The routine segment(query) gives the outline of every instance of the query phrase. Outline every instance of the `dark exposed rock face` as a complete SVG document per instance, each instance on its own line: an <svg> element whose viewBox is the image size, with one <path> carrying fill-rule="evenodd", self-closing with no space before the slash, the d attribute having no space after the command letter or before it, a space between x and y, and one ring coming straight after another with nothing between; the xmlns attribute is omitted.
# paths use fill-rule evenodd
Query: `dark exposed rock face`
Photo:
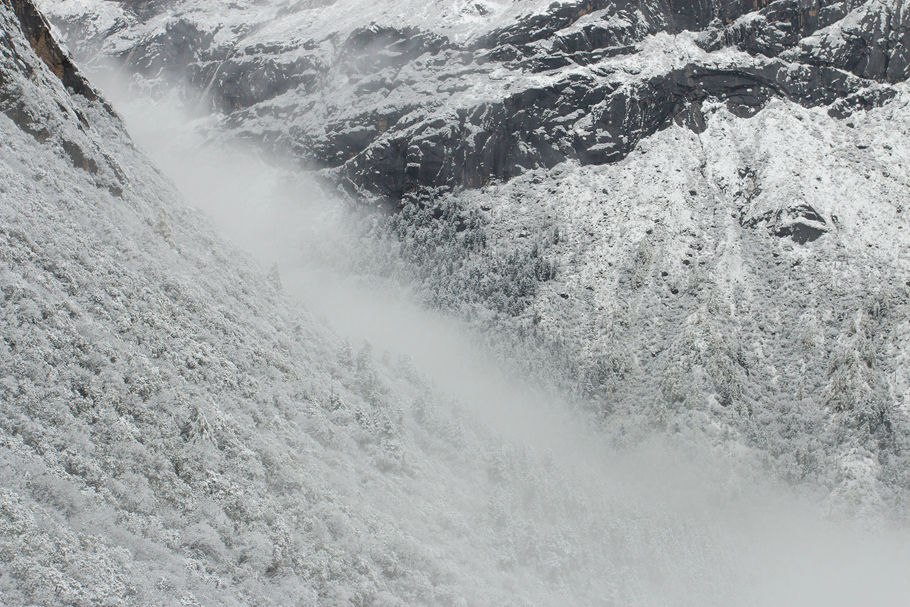
<svg viewBox="0 0 910 607"><path fill-rule="evenodd" d="M116 120L113 110L95 91L52 37L48 23L30 0L3 0L0 4L0 111L20 129L40 143L55 147L59 155L74 166L90 174L98 185L119 196L127 180L117 163L102 152L90 133L92 128L86 113L87 105L96 105Z"/></svg>
<svg viewBox="0 0 910 607"><path fill-rule="evenodd" d="M910 5L900 1L892 3L875 3L865 10L859 23L840 28L837 36L827 36L800 44L799 50L794 53L799 60L814 65L830 65L848 70L864 78L892 83L906 80L910 74Z"/></svg>
<svg viewBox="0 0 910 607"><path fill-rule="evenodd" d="M371 25L325 39L231 46L216 43L216 33L180 17L169 22L162 32L140 40L121 58L131 70L150 76L181 72L194 94L210 100L240 131L256 121L256 133L271 145L291 149L306 163L328 169L350 188L395 200L421 188L476 187L570 159L592 165L622 160L642 139L675 122L700 131L708 118L704 109L720 102L738 115L752 116L774 98L784 98L806 106L827 106L830 116L842 118L890 99L895 92L886 85L908 78L908 11L903 0L864 3L857 0L695 0L587 0L552 4L549 9L461 43L409 26ZM704 57L636 76L636 68L613 60L642 53L650 37L683 34L707 51ZM468 95L476 86L504 73L516 82L488 94ZM160 12L168 3L124 3L139 20ZM732 47L748 53L717 60L711 53Z"/></svg>
<svg viewBox="0 0 910 607"><path fill-rule="evenodd" d="M751 53L773 56L784 55L810 65L835 67L874 81L897 82L907 79L910 67L910 13L904 0L862 3L858 2L821 2L808 5L792 0L774 2L757 12L754 19L713 30L706 40L706 49L734 45ZM855 8L854 18L845 24L839 23ZM824 33L818 31L823 28L831 28ZM807 37L818 32L817 36Z"/></svg>
<svg viewBox="0 0 910 607"><path fill-rule="evenodd" d="M618 161L634 149L638 141L675 122L700 131L706 119L701 105L708 100L723 101L732 112L746 117L755 114L773 97L783 97L808 106L829 105L859 92L859 98L872 105L881 99L863 91L862 81L830 68L790 70L782 61L724 70L695 64L626 86L575 74L546 88L529 88L500 101L460 111L448 121L436 119L382 137L344 165L343 173L353 184L369 184L372 190L395 199L421 186L480 187L491 179L506 180L531 168L552 167L569 158L585 164L600 164Z"/></svg>
<svg viewBox="0 0 910 607"><path fill-rule="evenodd" d="M896 82L907 78L907 31L898 8L870 7L860 26L849 30L848 44L829 52L823 43L818 49L805 43L798 53L798 63L777 59L726 69L694 64L625 86L618 86L609 79L573 74L546 88L530 88L493 103L459 111L443 128L431 121L385 134L377 132L375 142L346 163L342 174L353 183L395 199L420 186L480 186L492 179L506 180L529 169L552 166L568 158L594 164L619 161L641 140L674 121L698 130L705 123L701 105L706 100L722 101L738 115L752 115L773 97L783 97L807 106L827 105L832 116L847 117L853 110L875 106L892 97L894 91L872 87L866 80ZM735 45L751 53L776 57L798 45L803 37L844 17L850 8L841 2L809 9L796 2L589 2L564 4L483 38L476 46L515 68L543 73L574 64L591 65L606 56L635 52L634 45L648 35L661 31L704 30L703 45L710 50ZM598 10L607 10L600 20L568 32L562 31L585 15ZM747 12L752 14L745 22L724 26L717 23L732 23ZM582 111L586 119L580 123L572 113Z"/></svg>
<svg viewBox="0 0 910 607"><path fill-rule="evenodd" d="M559 36L565 28L574 24L581 18L597 11L606 11L601 20L605 25L595 23L585 26L582 34L569 35L569 39L585 43L575 46L576 50L589 46L589 50L615 45L617 34L635 32L640 35L660 31L676 33L686 30L698 30L704 28L716 19L728 22L756 8L755 4L765 4L764 0L698 0L691 1L673 0L586 0L566 3L554 3L548 12L530 17L514 25L495 32L483 39L482 44L492 46L511 44L519 46ZM616 28L613 22L617 18L626 20L629 25Z"/></svg>
<svg viewBox="0 0 910 607"><path fill-rule="evenodd" d="M797 0L778 0L774 2L757 2L756 10L750 14L750 18L741 21L724 20L722 26L711 28L708 32L704 43L707 48L717 49L726 46L734 46L753 54L759 54L771 57L778 55L798 44L801 39L845 17L855 3L826 0L810 4L802 3Z"/></svg>
<svg viewBox="0 0 910 607"><path fill-rule="evenodd" d="M87 98L93 100L97 98L97 94L77 70L70 59L60 48L51 35L49 25L42 14L38 11L30 0L8 0L20 23L22 31L37 54L66 87Z"/></svg>
<svg viewBox="0 0 910 607"><path fill-rule="evenodd" d="M799 244L815 241L829 231L829 227L824 217L810 205L802 203L798 203L780 210L767 213L760 216L742 220L741 225L748 228L767 227L776 235L780 237L788 237Z"/></svg>

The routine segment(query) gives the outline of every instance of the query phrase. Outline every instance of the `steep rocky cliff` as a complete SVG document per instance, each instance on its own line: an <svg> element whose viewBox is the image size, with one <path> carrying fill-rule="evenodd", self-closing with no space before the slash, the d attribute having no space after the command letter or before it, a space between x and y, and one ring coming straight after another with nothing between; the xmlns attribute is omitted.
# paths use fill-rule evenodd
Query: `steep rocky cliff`
<svg viewBox="0 0 910 607"><path fill-rule="evenodd" d="M146 6L141 10L121 2L118 15L84 15L64 2L50 6L83 58L91 59L95 50L120 59L129 70L155 79L166 74L183 77L239 130L289 148L318 167L331 167L355 187L395 199L422 187L474 187L572 159L584 164L604 164L622 159L643 139L675 122L697 130L704 128L704 101L721 101L738 115L752 115L773 98L786 98L808 107L824 106L832 116L844 118L857 108L875 107L895 94L887 85L908 78L907 11L900 0L859 2L745 1L670 2L657 0L585 1L539 4L465 3L459 12L440 3L409 11L408 3L384 2L367 10L357 7L238 3L223 11L202 2Z"/></svg>

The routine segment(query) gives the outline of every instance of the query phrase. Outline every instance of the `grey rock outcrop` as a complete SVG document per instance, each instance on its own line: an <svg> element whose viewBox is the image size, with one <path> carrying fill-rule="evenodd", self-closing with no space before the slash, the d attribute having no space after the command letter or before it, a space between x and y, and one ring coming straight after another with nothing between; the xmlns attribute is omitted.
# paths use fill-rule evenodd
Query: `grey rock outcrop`
<svg viewBox="0 0 910 607"><path fill-rule="evenodd" d="M159 32L135 39L118 57L129 70L151 77L178 73L190 83L189 95L203 95L242 132L255 122L257 137L293 152L310 166L326 168L349 187L394 201L421 188L476 187L570 159L593 164L616 162L634 149L638 142L675 121L697 130L704 127L703 102L722 102L741 115L755 114L772 98L785 98L807 106L827 106L840 119L858 109L876 106L894 95L887 85L908 78L907 10L902 0L877 1L711 0L676 2L665 0L584 1L562 2L479 36L458 40L414 26L373 25L319 39L315 36L266 44L241 42L264 24L253 24L238 44L220 41L218 30L175 15ZM706 51L702 56L637 77L634 62L623 60L641 54L644 40L662 34L693 39ZM135 23L142 23L171 5L122 3ZM512 82L474 101L469 92L489 77ZM63 23L77 48L91 45L75 39L85 34L84 23ZM748 54L723 53L732 48Z"/></svg>

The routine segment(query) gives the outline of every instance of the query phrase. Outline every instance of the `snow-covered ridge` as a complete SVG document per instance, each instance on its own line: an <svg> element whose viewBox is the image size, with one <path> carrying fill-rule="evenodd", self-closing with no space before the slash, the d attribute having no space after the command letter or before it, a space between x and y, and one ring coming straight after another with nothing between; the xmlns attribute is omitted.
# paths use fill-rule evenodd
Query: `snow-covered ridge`
<svg viewBox="0 0 910 607"><path fill-rule="evenodd" d="M79 58L88 63L111 60L153 81L186 78L190 96L225 113L228 128L245 138L256 138L272 149L288 150L354 189L395 199L424 187L476 187L492 179L505 180L538 167L551 167L568 158L596 164L622 159L637 143L675 120L698 126L704 119L698 107L703 99L719 100L753 114L771 98L783 96L804 105L824 105L841 118L858 108L877 105L894 95L887 83L906 79L908 66L901 2L827 2L815 8L790 0L766 3L724 1L671 5L651 0L614 2L416 3L389 0L382 2L283 3L155 3L140 11L129 4L119 4L121 14L112 21L108 2L96 12L85 2L48 3L45 7L68 35ZM615 88L611 74L628 74L632 90ZM567 124L565 116L577 110L596 120ZM625 137L622 142L604 142L601 131ZM523 104L535 107L530 117L515 109ZM654 57L653 48L661 48L670 62ZM817 32L827 32L825 42L813 42ZM847 46L834 53L838 34ZM692 52L692 39L708 51Z"/></svg>

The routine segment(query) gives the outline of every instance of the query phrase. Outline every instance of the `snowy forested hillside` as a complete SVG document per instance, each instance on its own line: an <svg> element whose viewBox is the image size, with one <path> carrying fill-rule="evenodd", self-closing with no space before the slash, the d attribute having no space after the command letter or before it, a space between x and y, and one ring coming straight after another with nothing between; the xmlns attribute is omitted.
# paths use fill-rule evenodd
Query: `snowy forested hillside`
<svg viewBox="0 0 910 607"><path fill-rule="evenodd" d="M908 14L901 0L666 3L658 0L544 3L268 2L215 2L149 3L71 1L43 3L81 60L101 75L111 65L123 67L143 93L179 90L191 110L218 115L207 136L247 139L301 162L357 200L388 201L400 209L378 235L401 244L406 274L417 276L426 300L497 328L556 367L561 383L617 433L697 427L718 443L759 449L782 477L822 484L840 506L865 511L904 504L910 482L906 457L910 382L906 371L908 267L904 202L908 197Z"/></svg>
<svg viewBox="0 0 910 607"><path fill-rule="evenodd" d="M43 2L81 61L97 70L114 58L133 74L133 101L106 102L60 49L30 0L0 0L0 605L900 605L908 594L908 347L906 222L908 105L902 2L838 3L807 9L796 30L780 26L783 3L702 2L692 15L661 2L514 3L324 2ZM134 97L177 90L197 132L169 132L158 105ZM662 99L676 100L653 116L616 110ZM390 200L394 211L359 215L350 209ZM128 123L164 169L158 169L130 139ZM863 46L855 40L871 21L881 25ZM238 156L224 151L243 138L255 145Z"/></svg>

